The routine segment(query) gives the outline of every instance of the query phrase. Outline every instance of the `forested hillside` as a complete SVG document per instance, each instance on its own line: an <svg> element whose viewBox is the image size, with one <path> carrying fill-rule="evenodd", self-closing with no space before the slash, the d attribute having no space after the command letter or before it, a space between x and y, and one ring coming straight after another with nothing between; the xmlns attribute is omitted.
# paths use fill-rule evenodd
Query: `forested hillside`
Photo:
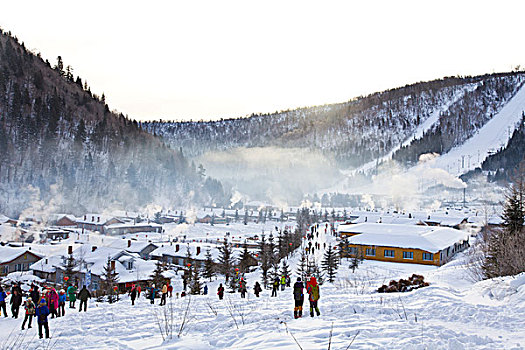
<svg viewBox="0 0 525 350"><path fill-rule="evenodd" d="M226 196L219 182L201 177L180 151L175 151L165 145L161 139L142 130L136 122L109 109L104 97L93 94L87 84L79 77L74 78L71 66L65 66L60 57L53 66L28 50L7 32L0 35L0 213L15 215L32 205L54 207L50 210L78 211L98 211L110 207L133 209L153 202L163 205L203 202L224 201Z"/></svg>
<svg viewBox="0 0 525 350"><path fill-rule="evenodd" d="M515 93L523 82L523 73L504 73L462 78L451 77L390 90L355 99L345 103L313 107L264 115L254 115L245 118L203 122L165 122L161 121L141 124L144 128L152 133L167 138L172 145L183 148L191 156L198 156L210 151L220 151L243 147L264 147L273 146L290 148L296 147L322 151L325 156L336 161L340 168L357 166L386 154L411 136L418 127L433 115L439 113L438 122L424 134L423 138L395 153L395 159L404 163L414 162L420 154L431 151L444 152L467 139L499 110Z"/></svg>

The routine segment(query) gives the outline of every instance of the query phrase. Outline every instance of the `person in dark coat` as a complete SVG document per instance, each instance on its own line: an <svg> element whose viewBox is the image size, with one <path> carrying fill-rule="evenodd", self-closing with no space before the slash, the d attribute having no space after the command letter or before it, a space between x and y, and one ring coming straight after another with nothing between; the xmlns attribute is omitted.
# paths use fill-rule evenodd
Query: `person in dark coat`
<svg viewBox="0 0 525 350"><path fill-rule="evenodd" d="M7 295L1 286L0 287L0 309L1 307L0 313L0 315L3 310L4 317L8 317L8 315L6 309L6 303L5 299L7 298Z"/></svg>
<svg viewBox="0 0 525 350"><path fill-rule="evenodd" d="M79 293L78 294L78 298L80 301L79 313L82 309L82 305L84 305L84 312L88 311L87 310L87 300L91 298L91 295L86 286L83 286L83 287Z"/></svg>
<svg viewBox="0 0 525 350"><path fill-rule="evenodd" d="M218 295L220 300L222 300L224 296L224 288L222 284L223 283L221 283L218 288L217 295Z"/></svg>
<svg viewBox="0 0 525 350"><path fill-rule="evenodd" d="M298 318L302 317L302 311L304 300L304 294L303 290L304 288L303 281L302 283L300 276L299 278L298 276L297 281L294 285L293 290L294 299L295 303L294 312L294 318Z"/></svg>
<svg viewBox="0 0 525 350"><path fill-rule="evenodd" d="M47 307L47 303L45 299L42 299L39 304L35 311L35 314L37 318L38 328L39 326L39 338L43 338L43 334L42 329L43 327L45 330L46 338L49 338L49 329L48 322L49 308Z"/></svg>
<svg viewBox="0 0 525 350"><path fill-rule="evenodd" d="M258 281L255 283L254 290L254 294L257 296L255 297L259 297L259 293L262 292L262 289Z"/></svg>
<svg viewBox="0 0 525 350"><path fill-rule="evenodd" d="M25 303L24 302L25 313L25 317L21 327L22 330L26 329L25 328L26 321L28 321L28 329L33 327L31 325L33 316L35 315L35 310L36 308L34 303L33 302L31 297L28 297Z"/></svg>
<svg viewBox="0 0 525 350"><path fill-rule="evenodd" d="M130 292L130 296L132 303L133 306L135 301L135 300L137 296L137 290L135 285L133 285L131 290Z"/></svg>
<svg viewBox="0 0 525 350"><path fill-rule="evenodd" d="M208 287L206 284L203 289L203 294L206 295L208 294Z"/></svg>
<svg viewBox="0 0 525 350"><path fill-rule="evenodd" d="M275 278L275 279L272 286L272 292L271 297L277 297L277 291L280 283L279 278Z"/></svg>
<svg viewBox="0 0 525 350"><path fill-rule="evenodd" d="M40 299L40 295L38 286L37 286L33 284L32 283L29 295L30 296L33 303L38 303L38 302ZM35 305L36 307L36 304Z"/></svg>
<svg viewBox="0 0 525 350"><path fill-rule="evenodd" d="M18 292L18 289L14 289L14 291L12 295L10 300L12 315L13 318L18 318L19 309L21 304L22 304L22 297L21 293Z"/></svg>

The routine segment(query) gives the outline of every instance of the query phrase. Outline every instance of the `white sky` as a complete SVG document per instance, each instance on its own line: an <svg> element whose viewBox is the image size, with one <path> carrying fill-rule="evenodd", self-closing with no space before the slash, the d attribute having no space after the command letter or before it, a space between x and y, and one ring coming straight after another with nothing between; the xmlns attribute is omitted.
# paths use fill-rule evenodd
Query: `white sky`
<svg viewBox="0 0 525 350"><path fill-rule="evenodd" d="M109 106L136 119L211 119L243 116L248 114L345 101L354 97L423 80L430 80L450 75L479 74L510 70L517 65L525 66L525 42L524 33L525 1L353 1L187 1L3 1L0 7L0 27L13 33L30 48L54 64L58 55L99 95L104 91Z"/></svg>

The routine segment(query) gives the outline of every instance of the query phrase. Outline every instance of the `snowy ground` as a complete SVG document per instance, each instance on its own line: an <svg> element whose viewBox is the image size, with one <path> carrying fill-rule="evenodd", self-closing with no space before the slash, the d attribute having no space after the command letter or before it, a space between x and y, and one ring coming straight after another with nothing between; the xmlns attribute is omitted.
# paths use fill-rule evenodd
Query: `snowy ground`
<svg viewBox="0 0 525 350"><path fill-rule="evenodd" d="M90 301L88 312L82 313L68 309L66 317L50 321L52 340L38 340L36 328L24 331L19 330L22 319L0 319L0 348L40 348L69 349L73 348L92 349L213 349L217 348L242 349L327 349L330 343L331 349L521 349L525 348L525 274L519 278L505 278L474 283L469 280L463 256L459 258L440 268L428 266L365 261L354 274L348 268L348 262L344 261L334 284L322 284L320 303L321 317L310 318L305 307L305 317L296 321L293 317L293 299L291 289L280 292L276 298L269 298L270 291L264 291L260 298L255 298L250 287L247 299L241 299L239 293L227 294L224 301L219 301L215 293L219 280L208 283L211 294L170 299L166 307L151 305L142 296L133 308L125 295L120 302L112 305ZM422 273L432 286L405 293L380 294L373 292L376 288L394 278L407 277L413 273ZM157 322L163 311L168 311L174 309L173 338L163 341ZM181 319L189 302L189 322L178 339L177 335ZM254 273L248 276L248 284L251 288L258 275ZM333 237L320 234L319 242L332 241ZM296 257L289 260L291 265L295 265Z"/></svg>

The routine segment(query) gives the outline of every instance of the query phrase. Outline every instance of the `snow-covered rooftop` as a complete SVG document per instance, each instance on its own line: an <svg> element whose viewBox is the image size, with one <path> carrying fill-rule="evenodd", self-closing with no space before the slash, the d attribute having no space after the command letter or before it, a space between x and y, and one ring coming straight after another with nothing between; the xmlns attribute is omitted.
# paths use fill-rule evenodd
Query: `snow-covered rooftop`
<svg viewBox="0 0 525 350"><path fill-rule="evenodd" d="M23 247L18 248L3 246L1 247L0 248L0 263L5 263L11 261L15 259L21 255L27 253L25 252L29 252L37 256L41 257L41 255L35 252Z"/></svg>
<svg viewBox="0 0 525 350"><path fill-rule="evenodd" d="M350 232L358 234L349 238L349 243L361 245L382 246L419 249L434 253L447 248L457 243L468 240L469 233L447 227L429 226L387 224L364 223L352 225L339 225L338 232Z"/></svg>

